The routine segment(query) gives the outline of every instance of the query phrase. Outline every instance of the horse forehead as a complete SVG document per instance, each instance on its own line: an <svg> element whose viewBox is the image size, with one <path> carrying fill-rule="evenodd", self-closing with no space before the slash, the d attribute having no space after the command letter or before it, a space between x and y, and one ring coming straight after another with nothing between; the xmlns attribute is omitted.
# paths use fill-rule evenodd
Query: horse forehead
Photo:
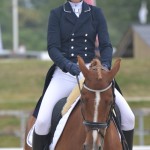
<svg viewBox="0 0 150 150"><path fill-rule="evenodd" d="M89 78L93 80L100 80L98 78L98 73L99 69L98 71L96 70L90 70L88 73L87 79L88 78ZM100 79L101 83L102 82L106 80L107 80L108 77L110 72L105 70L101 70L102 79Z"/></svg>
<svg viewBox="0 0 150 150"><path fill-rule="evenodd" d="M96 90L100 90L104 88L107 88L105 87L109 85L108 84L107 82L104 78L100 79L97 79L96 77L96 79L91 77L91 79L90 80L86 80L85 78L85 84L87 84L87 86L91 88Z"/></svg>

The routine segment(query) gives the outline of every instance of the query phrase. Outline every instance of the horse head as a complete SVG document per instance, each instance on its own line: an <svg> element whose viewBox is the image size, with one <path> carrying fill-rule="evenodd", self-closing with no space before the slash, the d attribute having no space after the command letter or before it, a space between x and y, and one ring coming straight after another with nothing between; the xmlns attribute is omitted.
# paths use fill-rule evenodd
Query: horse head
<svg viewBox="0 0 150 150"><path fill-rule="evenodd" d="M86 139L85 137L84 148L86 150L102 150L104 146L105 136L111 120L111 113L114 100L113 87L113 80L115 76L119 70L120 66L120 59L117 59L114 64L111 70L107 70L102 67L101 63L98 58L93 59L89 68L87 68L85 64L83 59L79 56L78 57L78 61L81 72L82 72L85 79L81 93L81 98L82 106L81 106L83 118L83 124L85 125Z"/></svg>

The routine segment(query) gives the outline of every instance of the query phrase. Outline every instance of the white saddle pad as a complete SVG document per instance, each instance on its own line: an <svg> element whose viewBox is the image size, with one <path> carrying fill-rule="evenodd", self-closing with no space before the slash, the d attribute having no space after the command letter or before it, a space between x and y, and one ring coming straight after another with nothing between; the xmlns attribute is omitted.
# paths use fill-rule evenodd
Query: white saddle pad
<svg viewBox="0 0 150 150"><path fill-rule="evenodd" d="M32 147L32 145L33 133L35 125L35 123L32 128L30 130L27 136L26 142L28 145L28 146Z"/></svg>

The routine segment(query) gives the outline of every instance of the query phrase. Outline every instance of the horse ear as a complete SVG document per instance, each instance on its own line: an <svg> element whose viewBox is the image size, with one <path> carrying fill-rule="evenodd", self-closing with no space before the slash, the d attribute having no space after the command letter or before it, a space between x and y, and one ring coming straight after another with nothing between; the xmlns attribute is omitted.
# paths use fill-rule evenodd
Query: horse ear
<svg viewBox="0 0 150 150"><path fill-rule="evenodd" d="M121 59L119 57L115 62L112 68L109 73L109 79L108 79L110 83L112 81L119 70L120 69L120 65Z"/></svg>
<svg viewBox="0 0 150 150"><path fill-rule="evenodd" d="M87 77L89 69L88 71L88 68L86 66L84 61L82 57L81 56L77 56L77 60L78 60L79 67L85 78L86 77Z"/></svg>

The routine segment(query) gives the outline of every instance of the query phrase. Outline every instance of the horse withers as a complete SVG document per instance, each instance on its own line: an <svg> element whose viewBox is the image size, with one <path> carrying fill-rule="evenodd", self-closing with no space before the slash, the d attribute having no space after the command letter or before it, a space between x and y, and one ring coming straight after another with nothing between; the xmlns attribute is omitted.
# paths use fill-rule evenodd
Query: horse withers
<svg viewBox="0 0 150 150"><path fill-rule="evenodd" d="M60 137L55 147L55 150L121 150L123 149L118 131L113 119L112 114L114 104L113 81L115 76L119 70L120 66L120 59L117 59L111 70L105 70L101 65L99 59L95 58L91 63L89 70L86 66L82 58L78 55L78 61L80 69L85 79L83 86L81 90L81 95L80 100L72 112ZM27 129L31 129L31 125L36 120L32 117L30 117L31 122ZM31 150L27 145L25 150Z"/></svg>

